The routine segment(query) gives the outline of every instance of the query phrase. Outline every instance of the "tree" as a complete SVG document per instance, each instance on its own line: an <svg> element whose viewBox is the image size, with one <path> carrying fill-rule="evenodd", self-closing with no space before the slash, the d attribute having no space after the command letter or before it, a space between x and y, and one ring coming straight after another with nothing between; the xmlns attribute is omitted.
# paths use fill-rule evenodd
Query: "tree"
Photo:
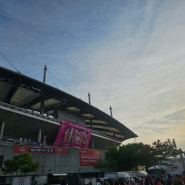
<svg viewBox="0 0 185 185"><path fill-rule="evenodd" d="M109 147L107 152L105 152L105 157L104 159L100 159L96 165L94 167L97 169L102 169L104 171L116 171L117 169L117 165L118 161L117 156L117 148L115 147Z"/></svg>
<svg viewBox="0 0 185 185"><path fill-rule="evenodd" d="M170 157L174 157L180 154L182 151L177 149L172 143L168 140L164 142L160 142L159 139L156 143L155 141L152 146L146 144L140 143L133 143L117 147L109 147L105 154L105 159L100 160L98 165L96 165L96 168L100 168L106 170L121 171L138 170L139 167L143 167L143 169L147 169L151 166L153 166L157 164L161 164L162 162L167 161Z"/></svg>
<svg viewBox="0 0 185 185"><path fill-rule="evenodd" d="M4 167L2 169L3 173L6 174L11 174L13 178L14 173L15 174L21 177L20 179L20 183L21 185L24 184L24 176L29 173L37 170L39 166L38 162L34 163L31 155L27 153L23 153L23 154L15 156L11 159L6 160L4 163Z"/></svg>
<svg viewBox="0 0 185 185"><path fill-rule="evenodd" d="M167 140L163 142L162 142L159 140L156 141L152 144L155 151L155 154L156 164L163 164L170 159L175 158L182 153L182 150L181 149L177 149L175 144L174 141L172 143L169 139Z"/></svg>
<svg viewBox="0 0 185 185"><path fill-rule="evenodd" d="M132 143L130 144L124 145L119 148L119 160L120 160L118 164L119 164L118 169L121 170L138 170L139 165L141 167L143 167L150 166L153 160L153 148L149 145L148 145L141 143Z"/></svg>
<svg viewBox="0 0 185 185"><path fill-rule="evenodd" d="M100 161L98 165L95 166L98 168L102 168L106 170L120 171L137 170L138 168L138 166L150 166L153 160L152 155L153 157L153 148L149 145L145 145L142 143L131 143L133 144L129 144L118 147L110 147L105 154L105 159Z"/></svg>

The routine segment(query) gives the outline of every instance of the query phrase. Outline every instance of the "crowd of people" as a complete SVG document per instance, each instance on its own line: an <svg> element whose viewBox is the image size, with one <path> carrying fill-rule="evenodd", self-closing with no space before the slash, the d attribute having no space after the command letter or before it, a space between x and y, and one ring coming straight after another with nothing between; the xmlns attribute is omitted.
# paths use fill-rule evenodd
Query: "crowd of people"
<svg viewBox="0 0 185 185"><path fill-rule="evenodd" d="M148 174L146 177L136 178L135 179L131 178L129 180L124 178L113 179L109 179L99 180L97 183L97 185L185 185L185 176L181 175L182 176L177 175L172 177L171 175L167 175L169 176L165 179L161 176L160 175L156 177L152 177L152 176Z"/></svg>
<svg viewBox="0 0 185 185"><path fill-rule="evenodd" d="M156 177L152 177L151 175L147 175L143 180L144 181L140 184L143 185L185 185L185 176L183 175L176 175L174 176L168 175L167 178L165 178L161 175L160 175Z"/></svg>
<svg viewBox="0 0 185 185"><path fill-rule="evenodd" d="M105 178L107 179L99 180L97 181L97 185L133 185L135 184L134 181L133 179L133 184L132 184L132 180L130 180L123 178L114 179L112 178Z"/></svg>

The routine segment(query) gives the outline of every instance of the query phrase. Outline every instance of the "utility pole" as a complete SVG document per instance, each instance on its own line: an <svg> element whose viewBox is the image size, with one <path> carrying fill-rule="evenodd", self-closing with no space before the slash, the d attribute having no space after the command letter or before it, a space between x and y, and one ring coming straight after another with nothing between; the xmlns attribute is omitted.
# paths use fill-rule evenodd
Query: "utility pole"
<svg viewBox="0 0 185 185"><path fill-rule="evenodd" d="M42 115L44 112L44 99L42 94L41 96L41 100L40 111ZM46 76L47 66L45 65L44 69L43 82L44 84L46 81Z"/></svg>
<svg viewBox="0 0 185 185"><path fill-rule="evenodd" d="M111 117L113 117L112 112L112 107L110 106L109 110L110 108L110 113Z"/></svg>
<svg viewBox="0 0 185 185"><path fill-rule="evenodd" d="M88 98L90 106L91 104L91 102L90 93L88 93Z"/></svg>
<svg viewBox="0 0 185 185"><path fill-rule="evenodd" d="M46 81L46 76L47 66L45 65L44 69L43 82L44 84Z"/></svg>

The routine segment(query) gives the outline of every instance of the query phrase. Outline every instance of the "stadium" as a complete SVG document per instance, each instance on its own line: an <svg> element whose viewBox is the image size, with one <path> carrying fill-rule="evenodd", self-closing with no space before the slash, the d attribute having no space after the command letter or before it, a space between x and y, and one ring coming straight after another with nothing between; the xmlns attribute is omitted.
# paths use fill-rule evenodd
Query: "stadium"
<svg viewBox="0 0 185 185"><path fill-rule="evenodd" d="M88 103L61 90L51 86L45 83L46 67L45 65L43 82L34 79L17 72L12 71L6 68L0 67L0 152L0 166L2 167L5 160L12 158L12 156L25 152L29 152L35 161L39 161L40 165L38 171L30 175L35 177L39 175L56 174L66 173L71 174L77 179L83 180L85 179L99 176L101 173L101 169L95 169L94 165L99 159L103 158L107 147L112 146L118 146L124 141L128 139L137 137L137 135L116 119L91 105L90 98ZM82 134L78 141L72 139L75 131ZM5 181L6 177L1 171L1 182ZM69 138L70 133L71 135L70 141L65 140L65 136Z"/></svg>

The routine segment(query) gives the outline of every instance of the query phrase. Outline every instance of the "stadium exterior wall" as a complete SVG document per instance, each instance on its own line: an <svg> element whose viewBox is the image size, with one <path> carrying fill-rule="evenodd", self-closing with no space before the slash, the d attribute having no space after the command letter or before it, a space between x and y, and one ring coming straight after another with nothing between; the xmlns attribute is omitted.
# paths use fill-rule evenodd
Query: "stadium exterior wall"
<svg viewBox="0 0 185 185"><path fill-rule="evenodd" d="M80 163L80 149L68 148L66 148L66 153L64 154L51 154L45 153L37 154L39 153L31 154L34 162L39 162L39 169L35 172L34 172L29 175L37 176L50 174L59 174L64 173L73 174L77 174L81 176L83 178L87 178L87 174L93 174L91 175L96 174L95 177L101 176L97 174L102 174L100 169L95 169L93 165L81 166ZM3 161L1 161L2 167L5 160L12 159L13 156L19 154L13 152L13 146L4 146L0 145L1 156L3 156ZM105 154L105 150L95 150L100 152L100 158L104 158ZM6 176L1 170L0 172L0 176ZM87 149L90 150L92 149Z"/></svg>

